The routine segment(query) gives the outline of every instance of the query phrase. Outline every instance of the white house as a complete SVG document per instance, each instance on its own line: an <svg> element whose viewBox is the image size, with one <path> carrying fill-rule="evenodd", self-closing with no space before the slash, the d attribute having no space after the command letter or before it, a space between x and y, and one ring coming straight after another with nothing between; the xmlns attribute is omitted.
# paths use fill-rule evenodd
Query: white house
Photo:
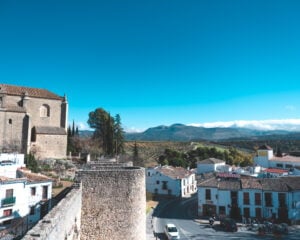
<svg viewBox="0 0 300 240"><path fill-rule="evenodd" d="M300 220L300 177L292 177L270 178L262 179L243 176L235 174L224 174L222 175L217 175L211 178L204 180L198 184L198 212L199 216L210 216L214 214L222 216L230 216L234 218L242 218L246 219L250 218L265 219L276 219L284 222Z"/></svg>
<svg viewBox="0 0 300 240"><path fill-rule="evenodd" d="M192 194L197 192L197 183L195 175L193 171L180 167L174 167L166 165L167 166L159 166L152 168L148 168L146 172L146 191L154 194L161 195L166 195L180 197L188 197Z"/></svg>
<svg viewBox="0 0 300 240"><path fill-rule="evenodd" d="M229 167L227 170L225 163L225 161L219 159L214 158L210 158L197 162L197 175L210 172L223 171L229 171Z"/></svg>
<svg viewBox="0 0 300 240"><path fill-rule="evenodd" d="M12 156L8 154L6 159L1 153L2 157L1 162L6 164L0 165L0 197L1 203L0 208L0 225L10 224L12 220L22 219L26 218L26 221L29 225L34 223L41 219L51 208L52 180L49 178L40 174L32 173L24 167L24 155L17 161L13 161L9 158ZM15 170L14 174L11 170Z"/></svg>
<svg viewBox="0 0 300 240"><path fill-rule="evenodd" d="M24 154L10 153L0 153L0 176L5 176L11 178L16 178L16 173L18 168L23 167L25 167L24 160Z"/></svg>
<svg viewBox="0 0 300 240"><path fill-rule="evenodd" d="M291 169L296 167L300 167L300 157L288 154L279 154L275 155L273 154L273 150L270 146L264 145L257 150L257 154L254 158L254 163L265 168L276 168Z"/></svg>

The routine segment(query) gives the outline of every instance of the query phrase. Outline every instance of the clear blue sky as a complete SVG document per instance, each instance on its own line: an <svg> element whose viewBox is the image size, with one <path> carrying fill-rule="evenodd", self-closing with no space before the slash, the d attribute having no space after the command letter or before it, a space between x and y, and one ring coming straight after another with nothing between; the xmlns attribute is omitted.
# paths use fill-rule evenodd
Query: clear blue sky
<svg viewBox="0 0 300 240"><path fill-rule="evenodd" d="M284 119L300 119L300 1L277 0L193 0L138 0L134 1L44 0L0 0L0 82L3 83L48 89L60 95L67 94L69 101L69 120L86 124L88 113L100 106L114 115L120 113L124 129L142 129L159 125L202 123L222 121Z"/></svg>

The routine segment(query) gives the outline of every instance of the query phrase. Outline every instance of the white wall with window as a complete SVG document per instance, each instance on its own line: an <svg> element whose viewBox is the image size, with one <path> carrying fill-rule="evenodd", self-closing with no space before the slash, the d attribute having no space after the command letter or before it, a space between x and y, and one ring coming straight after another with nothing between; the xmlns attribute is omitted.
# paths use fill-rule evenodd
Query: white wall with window
<svg viewBox="0 0 300 240"><path fill-rule="evenodd" d="M187 197L196 192L197 190L197 182L194 173L189 173L183 177L182 174L183 168L176 168L169 166L159 166L154 168L148 168L146 171L146 191L154 194L163 195L167 195L181 197ZM170 175L168 175L169 171L164 170L172 170Z"/></svg>

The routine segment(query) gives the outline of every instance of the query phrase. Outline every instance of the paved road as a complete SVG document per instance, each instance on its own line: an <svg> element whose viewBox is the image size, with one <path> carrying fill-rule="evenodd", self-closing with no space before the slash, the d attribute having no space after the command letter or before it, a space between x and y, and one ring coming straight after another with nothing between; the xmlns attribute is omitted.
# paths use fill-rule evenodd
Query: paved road
<svg viewBox="0 0 300 240"><path fill-rule="evenodd" d="M178 199L161 201L157 208L153 213L153 216L149 215L151 225L149 228L149 220L147 224L147 240L166 240L163 229L166 223L174 223L178 227L181 238L181 240L206 240L237 239L250 240L257 239L264 240L275 239L274 235L270 234L266 234L265 236L260 236L255 232L249 231L243 227L239 228L238 232L233 233L229 232L225 232L222 230L217 221L213 228L210 227L207 220L201 220L196 217L197 202L196 197L183 200ZM276 236L276 239L293 240L300 240L300 228L292 227L288 235L280 236Z"/></svg>

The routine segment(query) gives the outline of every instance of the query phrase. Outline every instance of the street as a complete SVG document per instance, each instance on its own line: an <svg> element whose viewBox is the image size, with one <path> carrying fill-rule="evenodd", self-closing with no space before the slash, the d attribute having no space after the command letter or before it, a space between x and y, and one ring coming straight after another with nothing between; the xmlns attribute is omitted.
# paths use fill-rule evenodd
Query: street
<svg viewBox="0 0 300 240"><path fill-rule="evenodd" d="M219 222L215 222L214 226L212 227L208 224L208 220L204 219L199 219L196 214L197 204L197 198L195 196L189 199L180 199L162 200L153 213L152 219L153 225L154 238L150 239L165 240L166 238L164 231L164 226L168 223L172 223L176 225L180 234L180 240L204 240L211 239L209 240L232 239L243 239L247 240L254 239L265 239L267 240L276 238L277 239L297 240L300 239L300 228L293 226L289 228L289 235L275 236L272 233L261 236L256 232L247 230L247 227L239 227L237 232L226 232L220 227Z"/></svg>

